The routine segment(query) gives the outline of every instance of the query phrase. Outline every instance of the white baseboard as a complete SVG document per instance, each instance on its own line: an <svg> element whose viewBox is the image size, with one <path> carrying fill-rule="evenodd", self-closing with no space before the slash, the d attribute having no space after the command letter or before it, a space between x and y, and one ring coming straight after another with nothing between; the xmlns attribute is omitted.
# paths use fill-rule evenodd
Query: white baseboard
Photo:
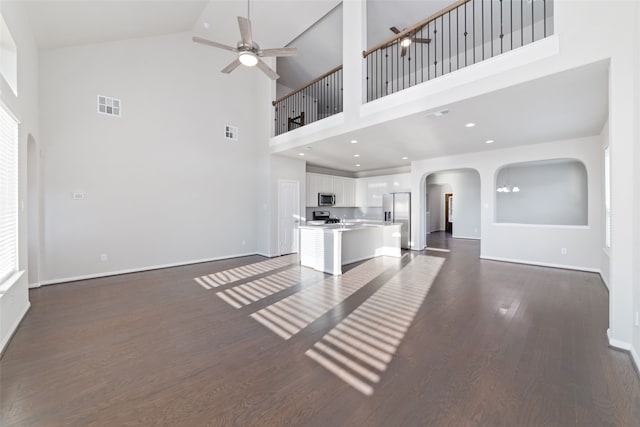
<svg viewBox="0 0 640 427"><path fill-rule="evenodd" d="M635 366L636 373L640 374L640 357L635 349L632 344L622 341L611 338L611 333L610 329L607 329L607 335L608 341L610 346L621 350L629 352L632 362Z"/></svg>
<svg viewBox="0 0 640 427"><path fill-rule="evenodd" d="M256 252L255 255L263 256L264 257L271 258L279 256L278 254L269 254L260 252Z"/></svg>
<svg viewBox="0 0 640 427"><path fill-rule="evenodd" d="M28 300L27 303L22 313L11 326L9 330L10 331L0 344L0 358L5 350L8 344L11 340L16 332L20 324L24 318L29 309L31 305Z"/></svg>
<svg viewBox="0 0 640 427"><path fill-rule="evenodd" d="M452 235L453 238L461 239L476 240L480 240L480 237L460 236L462 235Z"/></svg>
<svg viewBox="0 0 640 427"><path fill-rule="evenodd" d="M39 288L41 285L41 283L39 282L35 282L37 283L28 284L28 288L31 289Z"/></svg>
<svg viewBox="0 0 640 427"><path fill-rule="evenodd" d="M40 285L48 285L83 280L119 275L146 271L181 266L221 260L256 255L256 252L251 252L211 258L166 264L151 266L129 269L100 273L77 276L40 281Z"/></svg>
<svg viewBox="0 0 640 427"><path fill-rule="evenodd" d="M607 280L604 275L602 271L600 271L600 276L604 284L607 289L607 291L610 291L610 288Z"/></svg>
<svg viewBox="0 0 640 427"><path fill-rule="evenodd" d="M559 264L539 262L526 260L513 259L496 257L480 256L481 259L496 261L513 263L531 265L545 267L565 269L571 270L582 271L597 273L602 274L600 269L594 268L585 267Z"/></svg>

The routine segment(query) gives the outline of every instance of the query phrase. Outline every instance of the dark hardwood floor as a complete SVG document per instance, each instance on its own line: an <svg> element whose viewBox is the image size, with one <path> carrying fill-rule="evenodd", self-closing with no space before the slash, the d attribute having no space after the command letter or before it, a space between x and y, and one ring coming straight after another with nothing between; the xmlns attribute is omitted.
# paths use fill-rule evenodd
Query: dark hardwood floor
<svg viewBox="0 0 640 427"><path fill-rule="evenodd" d="M1 426L169 425L174 426L232 425L247 426L640 426L640 383L628 355L607 347L608 295L597 274L479 260L478 241L452 239L441 233L429 235L430 251L405 253L401 259L379 258L348 266L340 279L298 266L294 257L270 259L256 256L44 287L30 291L32 306L0 362Z"/></svg>

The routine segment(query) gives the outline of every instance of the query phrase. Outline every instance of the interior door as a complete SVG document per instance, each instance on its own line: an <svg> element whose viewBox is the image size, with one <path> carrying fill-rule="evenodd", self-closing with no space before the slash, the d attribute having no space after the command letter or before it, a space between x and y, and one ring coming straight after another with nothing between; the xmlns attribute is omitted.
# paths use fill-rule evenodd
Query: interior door
<svg viewBox="0 0 640 427"><path fill-rule="evenodd" d="M446 233L452 233L453 211L453 193L445 193L445 229Z"/></svg>
<svg viewBox="0 0 640 427"><path fill-rule="evenodd" d="M278 190L278 254L283 255L298 252L298 227L300 220L299 185L299 181L280 180Z"/></svg>

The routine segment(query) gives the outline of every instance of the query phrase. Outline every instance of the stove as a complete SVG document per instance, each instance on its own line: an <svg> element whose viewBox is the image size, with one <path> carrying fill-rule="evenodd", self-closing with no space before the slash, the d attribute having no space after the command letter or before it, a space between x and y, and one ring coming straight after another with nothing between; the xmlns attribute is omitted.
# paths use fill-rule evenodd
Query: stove
<svg viewBox="0 0 640 427"><path fill-rule="evenodd" d="M313 211L313 220L316 221L324 221L325 224L330 224L337 223L341 222L339 218L331 218L330 216L330 212L328 211Z"/></svg>

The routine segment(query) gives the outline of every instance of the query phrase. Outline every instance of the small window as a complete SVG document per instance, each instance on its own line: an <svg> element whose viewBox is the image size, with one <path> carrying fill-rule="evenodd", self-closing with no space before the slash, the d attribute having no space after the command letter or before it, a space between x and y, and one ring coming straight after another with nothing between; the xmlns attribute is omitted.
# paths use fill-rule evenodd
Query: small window
<svg viewBox="0 0 640 427"><path fill-rule="evenodd" d="M238 140L238 128L234 126L226 125L225 126L225 138L228 139L236 141Z"/></svg>
<svg viewBox="0 0 640 427"><path fill-rule="evenodd" d="M120 117L121 115L121 103L119 99L98 95L98 113Z"/></svg>

